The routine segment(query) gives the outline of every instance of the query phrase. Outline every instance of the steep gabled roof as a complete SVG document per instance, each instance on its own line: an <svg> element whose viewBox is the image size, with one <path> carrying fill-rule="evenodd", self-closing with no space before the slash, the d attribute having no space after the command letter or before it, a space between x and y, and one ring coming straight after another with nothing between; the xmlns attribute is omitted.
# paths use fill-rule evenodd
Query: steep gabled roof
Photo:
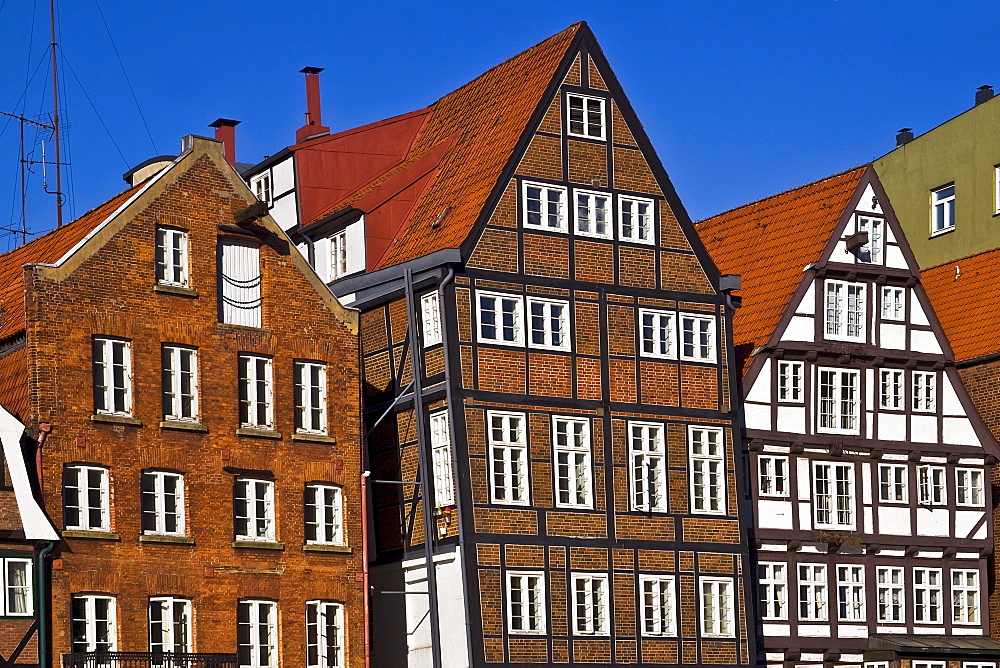
<svg viewBox="0 0 1000 668"><path fill-rule="evenodd" d="M752 349L766 343L779 322L802 278L803 269L810 263L818 260L868 167L864 165L730 210L696 223L696 230L721 273L741 275L742 307L736 310L733 323L736 351L746 373Z"/></svg>
<svg viewBox="0 0 1000 668"><path fill-rule="evenodd" d="M952 348L957 362L1000 352L1000 310L995 307L1000 299L1000 249L994 249L928 268L921 272L921 281Z"/></svg>

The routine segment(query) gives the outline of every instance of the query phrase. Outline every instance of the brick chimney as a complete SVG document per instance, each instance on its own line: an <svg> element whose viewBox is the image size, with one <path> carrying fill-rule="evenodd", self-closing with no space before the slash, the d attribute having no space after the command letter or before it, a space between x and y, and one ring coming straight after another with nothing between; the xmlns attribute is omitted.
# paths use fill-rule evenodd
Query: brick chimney
<svg viewBox="0 0 1000 668"><path fill-rule="evenodd" d="M222 142L224 146L224 155L226 159L230 164L235 166L236 160L236 151L235 128L241 121L222 118L219 118L208 126L215 128L215 139Z"/></svg>
<svg viewBox="0 0 1000 668"><path fill-rule="evenodd" d="M322 125L319 80L319 74L324 68L306 67L299 71L306 75L306 86L307 108L305 125L296 131L296 143L301 142L312 137L329 133L329 128Z"/></svg>

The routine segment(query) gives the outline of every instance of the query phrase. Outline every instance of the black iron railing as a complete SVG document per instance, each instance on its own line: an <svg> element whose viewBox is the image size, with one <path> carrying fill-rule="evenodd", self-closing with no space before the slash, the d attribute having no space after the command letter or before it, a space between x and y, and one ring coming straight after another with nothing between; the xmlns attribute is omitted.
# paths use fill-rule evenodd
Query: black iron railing
<svg viewBox="0 0 1000 668"><path fill-rule="evenodd" d="M237 668L237 654L137 652L87 652L87 653L63 654L63 668Z"/></svg>

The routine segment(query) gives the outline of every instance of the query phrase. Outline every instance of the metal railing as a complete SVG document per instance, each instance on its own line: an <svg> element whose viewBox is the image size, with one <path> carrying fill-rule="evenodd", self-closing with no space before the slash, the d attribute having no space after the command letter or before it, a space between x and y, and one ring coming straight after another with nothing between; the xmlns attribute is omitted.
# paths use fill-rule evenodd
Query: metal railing
<svg viewBox="0 0 1000 668"><path fill-rule="evenodd" d="M237 654L211 653L176 653L154 652L86 652L86 653L63 654L63 668L238 668Z"/></svg>

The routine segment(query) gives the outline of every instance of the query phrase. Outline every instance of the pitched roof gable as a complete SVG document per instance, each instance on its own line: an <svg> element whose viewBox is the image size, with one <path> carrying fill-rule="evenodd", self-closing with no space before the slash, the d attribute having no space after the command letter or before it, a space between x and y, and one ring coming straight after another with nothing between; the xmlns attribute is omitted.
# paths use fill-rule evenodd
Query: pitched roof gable
<svg viewBox="0 0 1000 668"><path fill-rule="evenodd" d="M956 361L965 361L1000 352L1000 311L992 306L1000 299L1000 249L994 249L928 268L921 272L921 282L954 353Z"/></svg>

